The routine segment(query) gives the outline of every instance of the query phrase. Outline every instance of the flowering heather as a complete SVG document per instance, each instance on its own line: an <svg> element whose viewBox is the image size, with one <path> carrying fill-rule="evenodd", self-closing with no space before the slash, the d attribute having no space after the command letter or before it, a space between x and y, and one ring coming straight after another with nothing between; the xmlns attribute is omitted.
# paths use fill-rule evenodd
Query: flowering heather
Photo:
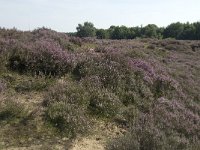
<svg viewBox="0 0 200 150"><path fill-rule="evenodd" d="M82 87L76 83L70 82L59 82L49 89L45 96L44 103L46 110L45 112L49 122L55 126L61 133L66 134L69 136L76 136L77 133L82 133L86 132L89 127L89 118L87 117L86 110L89 98L88 99L89 94L85 91L83 87Z"/></svg>
<svg viewBox="0 0 200 150"><path fill-rule="evenodd" d="M87 77L81 79L80 82L81 85L86 87L86 88L90 90L94 90L103 88L103 85L99 76L96 75Z"/></svg>
<svg viewBox="0 0 200 150"><path fill-rule="evenodd" d="M157 149L155 150L164 149L192 149L199 146L200 134L199 136L200 122L200 117L196 114L193 113L189 110L180 102L176 100L168 100L164 98L160 98L153 108L150 113L146 114L139 114L139 116L135 118L134 122L131 125L130 131L124 136L118 139L114 139L113 141L108 144L106 148L109 150L119 150L123 149L124 150L134 148L139 150L142 149Z"/></svg>
<svg viewBox="0 0 200 150"><path fill-rule="evenodd" d="M156 74L154 69L150 64L143 60L139 59L132 59L130 60L129 60L128 64L134 71L138 71L142 73L144 73L144 80L145 80L151 83L154 81L152 81L155 77L156 79Z"/></svg>
<svg viewBox="0 0 200 150"><path fill-rule="evenodd" d="M157 102L155 108L153 109L153 113L155 120L158 124L158 126L166 130L174 130L181 134L183 134L188 137L194 137L200 139L200 116L197 114L195 114L187 108L182 103L177 100L168 100L164 98L160 98Z"/></svg>
<svg viewBox="0 0 200 150"><path fill-rule="evenodd" d="M121 71L122 70L123 70L118 62L113 61L106 59L102 58L104 57L95 56L90 59L88 60L90 61L85 61L81 63L79 63L75 69L75 74L83 78L84 77L89 76L93 76L95 75L99 77L104 86L109 87L116 87L119 83L123 74Z"/></svg>
<svg viewBox="0 0 200 150"><path fill-rule="evenodd" d="M35 50L30 52L32 53L29 55L32 56L32 60L31 58L27 58L31 60L28 62L32 68L32 65L34 69L34 66L36 71L38 69L40 72L40 69L44 68L44 72L55 72L55 74L64 73L62 72L67 72L67 69L70 69L71 65L73 64L74 58L73 54L68 53L64 51L63 50L59 45L51 41L39 41L35 42ZM40 63L39 63L40 61L44 61ZM36 66L35 64L36 62Z"/></svg>
<svg viewBox="0 0 200 150"><path fill-rule="evenodd" d="M57 83L52 87L49 88L48 91L45 96L45 100L44 101L47 106L51 104L52 103L58 102L62 102L70 104L82 105L83 104L88 102L85 102L89 99L87 99L88 93L83 89L85 88L80 86L80 85L73 82L65 82L61 83Z"/></svg>
<svg viewBox="0 0 200 150"><path fill-rule="evenodd" d="M115 150L140 149L164 150L169 149L194 149L200 145L200 109L199 105L200 99L200 60L199 41L154 40L150 39L122 40L98 40L94 38L87 38L83 39L56 32L49 29L42 28L29 32L23 32L15 30L0 29L0 92L5 91L1 96L9 98L14 97L14 101L19 101L26 104L25 106L30 107L30 115L22 121L6 125L6 131L3 125L3 132L7 132L7 128L13 129L18 126L26 129L29 124L38 127L38 120L40 125L49 125L44 127L49 133L55 137L54 130L61 131L56 133L57 138L59 133L64 136L72 137L89 131L85 129L90 129L90 123L94 121L98 128L99 123L116 125L120 133L122 128L123 134L117 133L115 137L123 136L113 141L106 148ZM104 129L113 130L106 126ZM112 138L109 134L105 134L110 136L105 139ZM124 137L124 129L127 133ZM45 136L40 135L43 140ZM18 143L22 144L20 138ZM40 114L35 115L35 111ZM42 134L42 131L36 134ZM99 128L99 132L103 128Z"/></svg>
<svg viewBox="0 0 200 150"><path fill-rule="evenodd" d="M9 58L11 68L16 67L13 65L21 65L17 67L21 67L24 71L28 71L37 73L41 72L41 73L54 75L58 74L62 74L67 72L72 68L74 61L74 54L71 54L61 48L61 46L57 42L50 40L44 40L40 41L38 40L33 43L29 43L29 45L26 45L22 43L17 44L17 42L11 51L10 56L10 60Z"/></svg>
<svg viewBox="0 0 200 150"><path fill-rule="evenodd" d="M4 40L6 39L0 38L0 54L5 51L6 41Z"/></svg>
<svg viewBox="0 0 200 150"><path fill-rule="evenodd" d="M108 91L104 89L100 90L93 90L90 94L90 96L89 107L88 107L90 111L96 115L103 117L112 117L116 115L116 112L117 114L119 110L122 105L119 99L115 94Z"/></svg>
<svg viewBox="0 0 200 150"><path fill-rule="evenodd" d="M70 38L65 34L61 33L59 33L50 29L44 28L40 28L35 30L31 33L33 34L35 39L51 39L58 42L61 42L62 40L69 41Z"/></svg>
<svg viewBox="0 0 200 150"><path fill-rule="evenodd" d="M82 39L78 37L70 37L69 41L76 45L81 46L82 44Z"/></svg>
<svg viewBox="0 0 200 150"><path fill-rule="evenodd" d="M165 70L158 65L157 66L156 62L151 61L151 63L150 63L147 61L139 59L129 59L128 62L128 66L135 72L139 72L143 77L144 81L145 81L151 85L153 85L153 91L158 93L155 94L159 97L167 94L170 95L172 95L173 91L175 90L177 94L183 97L184 97L184 93L183 95L182 90L180 87L179 83L167 74L166 70Z"/></svg>
<svg viewBox="0 0 200 150"><path fill-rule="evenodd" d="M20 48L21 43L14 39L7 39L3 38L1 39L0 37L0 57L4 57L1 59L6 59L8 56L8 52L10 49L19 48Z"/></svg>

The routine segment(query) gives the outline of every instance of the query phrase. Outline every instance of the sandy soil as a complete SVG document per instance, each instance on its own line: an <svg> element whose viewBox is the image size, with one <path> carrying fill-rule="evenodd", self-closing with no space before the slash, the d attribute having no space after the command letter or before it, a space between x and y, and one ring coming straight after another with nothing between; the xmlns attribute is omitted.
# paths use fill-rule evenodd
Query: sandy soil
<svg viewBox="0 0 200 150"><path fill-rule="evenodd" d="M74 143L74 147L71 148L71 150L104 150L104 145L100 142L102 141L99 141L96 139L85 138L79 141L77 141Z"/></svg>

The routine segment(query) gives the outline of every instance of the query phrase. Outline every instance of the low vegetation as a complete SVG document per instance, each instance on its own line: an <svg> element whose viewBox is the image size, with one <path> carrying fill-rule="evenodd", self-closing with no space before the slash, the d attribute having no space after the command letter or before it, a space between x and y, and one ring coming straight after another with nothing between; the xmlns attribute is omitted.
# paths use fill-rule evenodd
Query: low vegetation
<svg viewBox="0 0 200 150"><path fill-rule="evenodd" d="M80 38L53 31L45 28L41 28L30 32L25 32L14 30L0 29L0 124L0 138L0 148L18 147L34 145L44 145L43 149L54 149L57 143L66 148L70 148L73 144L73 140L82 137L86 137L93 134L98 134L94 128L103 122L108 125L113 125L126 132L105 138L104 147L109 150L126 150L130 149L143 150L151 149L154 150L160 149L165 150L169 149L192 150L197 150L200 146L200 86L200 63L199 59L200 55L200 41L179 41L171 39L160 40L156 39L114 40L109 40L90 38ZM97 33L102 37L108 37L107 33L102 30ZM80 25L78 30L82 30L87 25L92 27L92 24L85 24L84 26ZM113 32L118 29L113 27Z"/></svg>

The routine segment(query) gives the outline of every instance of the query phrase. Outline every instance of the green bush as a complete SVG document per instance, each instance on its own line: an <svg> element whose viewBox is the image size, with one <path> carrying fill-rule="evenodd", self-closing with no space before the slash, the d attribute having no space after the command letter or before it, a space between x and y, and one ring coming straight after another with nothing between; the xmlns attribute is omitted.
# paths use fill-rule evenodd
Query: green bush
<svg viewBox="0 0 200 150"><path fill-rule="evenodd" d="M67 73L72 70L73 67L74 55L64 50L59 43L56 42L51 39L46 39L44 40L39 40L32 42L27 42L26 45L20 42L12 43L12 47L10 47L6 54L8 56L7 61L7 66L10 70L15 71L20 73L24 73L28 72L34 74L32 75L38 74L36 75L42 74L50 76L62 75Z"/></svg>
<svg viewBox="0 0 200 150"><path fill-rule="evenodd" d="M131 134L126 134L126 136L116 139L112 141L111 140L107 146L106 144L106 150L140 150L139 148L139 144L137 140L135 140L135 136L134 138Z"/></svg>
<svg viewBox="0 0 200 150"><path fill-rule="evenodd" d="M143 112L148 112L149 110L149 109L153 103L154 99L153 94L149 86L143 81L142 77L134 75L130 75L130 77L126 77L126 81L121 82L120 86L116 91L116 92L119 96L121 101L122 101L125 106L133 105L137 107L138 107L139 110Z"/></svg>
<svg viewBox="0 0 200 150"><path fill-rule="evenodd" d="M166 150L171 147L167 147L165 136L161 131L159 131L155 128L149 126L147 127L134 130L122 137L114 140L109 143L108 144L106 148L108 150Z"/></svg>
<svg viewBox="0 0 200 150"><path fill-rule="evenodd" d="M14 87L17 92L24 92L37 91L41 91L48 87L48 86L51 81L50 79L40 78L31 78L33 79L25 80L25 79L22 81L21 81L14 86L16 87Z"/></svg>
<svg viewBox="0 0 200 150"><path fill-rule="evenodd" d="M88 119L87 112L87 108L89 97L88 99L88 94L84 89L84 88L74 82L65 82L63 81L50 88L46 94L44 101L44 105L46 109L45 111L46 117L46 121L48 122L58 129L59 132L63 134L68 136L69 137L75 137L78 133L82 134L87 133L87 129L89 128L90 120Z"/></svg>
<svg viewBox="0 0 200 150"><path fill-rule="evenodd" d="M139 113L140 113L138 109L133 105L129 105L131 106L125 107L122 109L121 110L119 114L120 117L121 115L121 119L125 120L129 125L131 125L135 123L138 119L139 117Z"/></svg>
<svg viewBox="0 0 200 150"><path fill-rule="evenodd" d="M82 105L81 106L86 108L88 104L89 99L89 95L87 91L82 86L75 82L67 82L63 81L65 82L58 83L54 85L55 86L49 88L48 91L45 96L44 100L44 104L47 106L53 103L57 102L61 102L78 105Z"/></svg>
<svg viewBox="0 0 200 150"><path fill-rule="evenodd" d="M99 90L97 91L93 91L90 96L89 111L90 109L91 113L95 114L102 117L111 117L116 115L117 114L119 110L122 105L118 97L114 94L106 90Z"/></svg>
<svg viewBox="0 0 200 150"><path fill-rule="evenodd" d="M47 120L55 127L59 130L60 133L68 136L69 137L75 137L78 133L81 134L86 134L89 128L89 120L84 109L81 108L76 105L63 102L56 102L51 104L47 107L46 114Z"/></svg>
<svg viewBox="0 0 200 150"><path fill-rule="evenodd" d="M177 101L173 100L167 100L161 97L156 103L150 113L142 113L137 110L134 106L126 108L121 112L121 116L123 116L125 121L130 123L129 129L127 134L121 138L115 139L109 143L108 142L107 149L110 150L125 150L129 149L148 150L166 150L170 149L175 150L192 150L198 149L199 143L199 116L193 114L190 110L186 109L184 105Z"/></svg>
<svg viewBox="0 0 200 150"><path fill-rule="evenodd" d="M0 105L0 121L11 121L17 119L21 119L25 118L27 114L27 109L26 111L25 106L19 103L14 101L15 100L6 99L6 101Z"/></svg>

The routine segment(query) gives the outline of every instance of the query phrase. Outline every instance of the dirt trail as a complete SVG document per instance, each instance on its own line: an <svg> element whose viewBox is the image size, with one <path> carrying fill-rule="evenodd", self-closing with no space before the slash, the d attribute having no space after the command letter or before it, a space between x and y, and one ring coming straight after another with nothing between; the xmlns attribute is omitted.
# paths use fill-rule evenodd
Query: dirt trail
<svg viewBox="0 0 200 150"><path fill-rule="evenodd" d="M96 125L96 127L93 132L93 134L88 137L84 137L76 140L73 144L72 148L69 150L105 150L105 146L108 141L109 140L123 135L123 134L127 131L121 128L120 128L113 124L102 122L98 122Z"/></svg>
<svg viewBox="0 0 200 150"><path fill-rule="evenodd" d="M2 149L9 150L48 150L77 150L105 150L105 146L107 141L116 137L118 137L122 135L126 132L124 129L117 127L118 126L113 123L107 122L106 121L94 120L94 124L91 130L92 132L89 136L79 137L75 140L72 143L68 144L64 141L61 140L63 139L58 139L58 142L53 142L48 143L48 139L47 141L42 141L37 145L33 143L32 144L34 145L30 145L26 147L17 147L13 146L5 148L4 148L7 143L0 143L0 150ZM22 103L26 106L28 106L29 110L33 110L39 106L42 100L43 94L41 93L30 93L28 94L20 94L15 96L15 100L18 102ZM0 95L0 98L3 99L4 97Z"/></svg>
<svg viewBox="0 0 200 150"><path fill-rule="evenodd" d="M76 141L74 144L73 148L69 149L72 150L105 150L104 145L99 141L95 139L85 138L79 141Z"/></svg>

